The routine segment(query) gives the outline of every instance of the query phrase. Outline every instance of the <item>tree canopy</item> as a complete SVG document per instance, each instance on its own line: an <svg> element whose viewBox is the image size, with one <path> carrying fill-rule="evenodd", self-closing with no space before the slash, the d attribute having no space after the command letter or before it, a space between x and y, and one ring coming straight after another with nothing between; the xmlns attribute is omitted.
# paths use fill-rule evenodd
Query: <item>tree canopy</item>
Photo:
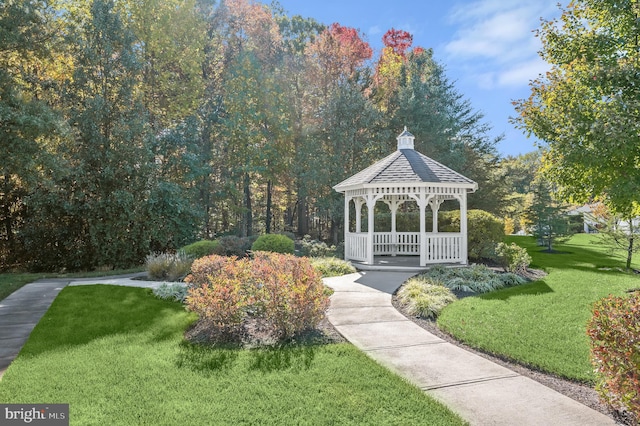
<svg viewBox="0 0 640 426"><path fill-rule="evenodd" d="M446 76L445 67L434 59L433 50L413 45L412 35L393 28L383 36L384 50L375 53L361 31L335 23L325 25L310 18L289 15L276 4L270 6L250 0L106 0L22 1L10 0L0 4L0 147L3 157L0 169L0 256L3 265L17 265L37 269L86 269L98 266L123 266L139 263L149 251L172 250L198 238L286 231L337 241L343 224L343 203L331 186L395 150L395 137L406 124L416 137L419 150L478 181L482 192L469 198L469 205L502 214L505 189L495 139L489 136L490 125Z"/></svg>
<svg viewBox="0 0 640 426"><path fill-rule="evenodd" d="M628 217L635 209L640 191L640 169L638 161L640 157L640 73L640 52L638 43L640 6L636 0L574 0L562 13L559 19L544 22L538 32L543 45L540 56L551 65L551 70L531 83L531 96L515 103L519 116L516 121L521 127L547 144L547 151L542 160L546 176L557 184L559 192L572 201L582 203L598 198L606 202L613 211Z"/></svg>

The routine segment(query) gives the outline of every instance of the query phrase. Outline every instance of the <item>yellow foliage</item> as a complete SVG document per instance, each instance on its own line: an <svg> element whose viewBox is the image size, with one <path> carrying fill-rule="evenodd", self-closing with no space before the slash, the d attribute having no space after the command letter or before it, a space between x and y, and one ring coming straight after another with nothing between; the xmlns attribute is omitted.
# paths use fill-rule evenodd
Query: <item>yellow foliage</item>
<svg viewBox="0 0 640 426"><path fill-rule="evenodd" d="M504 220L504 229L505 235L510 235L514 234L515 230L515 223L514 219L509 217L505 217Z"/></svg>

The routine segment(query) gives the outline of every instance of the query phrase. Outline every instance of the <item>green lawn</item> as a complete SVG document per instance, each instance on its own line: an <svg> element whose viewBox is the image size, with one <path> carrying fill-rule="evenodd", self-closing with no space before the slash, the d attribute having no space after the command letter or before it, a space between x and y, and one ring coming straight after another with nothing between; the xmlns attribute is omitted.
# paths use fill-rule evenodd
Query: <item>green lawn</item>
<svg viewBox="0 0 640 426"><path fill-rule="evenodd" d="M142 267L122 270L84 272L80 273L62 274L27 273L0 273L0 300L5 298L18 289L27 284L42 278L79 278L102 277L112 275L118 275L144 271L144 267Z"/></svg>
<svg viewBox="0 0 640 426"><path fill-rule="evenodd" d="M640 276L616 271L598 270L603 267L624 267L625 259L623 252L611 254L604 248L594 243L598 236L579 234L573 237L565 244L557 244L557 253L543 253L532 237L509 237L508 242L513 241L527 249L533 259L532 266L546 270L549 274L544 279L528 284L458 301L445 308L438 320L438 325L444 330L470 345L567 378L588 382L594 381L593 369L589 360L589 343L586 334L586 325L591 316L591 307L594 302L610 294L623 295L626 290L640 287Z"/></svg>
<svg viewBox="0 0 640 426"><path fill-rule="evenodd" d="M420 390L377 364L350 344L338 344L252 350L209 348L187 344L181 336L194 319L194 315L186 312L180 304L157 299L146 289L102 285L65 287L33 332L28 342L0 382L0 401L4 403L70 403L71 425L121 425L144 424L156 425L265 424L391 424L401 425L416 424L447 425L464 424L460 419Z"/></svg>

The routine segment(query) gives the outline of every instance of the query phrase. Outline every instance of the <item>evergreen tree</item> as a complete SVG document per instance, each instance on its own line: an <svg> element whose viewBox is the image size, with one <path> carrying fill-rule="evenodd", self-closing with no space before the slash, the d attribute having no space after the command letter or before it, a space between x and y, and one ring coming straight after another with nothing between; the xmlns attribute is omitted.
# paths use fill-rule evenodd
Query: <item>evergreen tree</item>
<svg viewBox="0 0 640 426"><path fill-rule="evenodd" d="M24 251L20 242L20 232L23 226L25 210L24 198L33 191L38 183L49 178L47 171L55 167L54 149L64 127L61 119L49 105L38 96L46 83L47 73L42 66L50 61L53 54L50 49L55 40L52 14L44 1L14 1L10 0L0 4L0 130L0 150L2 159L0 163L0 265L10 265L19 262ZM41 75L37 75L38 68Z"/></svg>
<svg viewBox="0 0 640 426"><path fill-rule="evenodd" d="M532 234L537 238L539 245L545 246L548 252L553 252L553 243L567 238L573 233L566 212L566 208L557 202L553 197L550 184L543 177L539 176L533 184L533 200L527 211L528 220L532 225Z"/></svg>

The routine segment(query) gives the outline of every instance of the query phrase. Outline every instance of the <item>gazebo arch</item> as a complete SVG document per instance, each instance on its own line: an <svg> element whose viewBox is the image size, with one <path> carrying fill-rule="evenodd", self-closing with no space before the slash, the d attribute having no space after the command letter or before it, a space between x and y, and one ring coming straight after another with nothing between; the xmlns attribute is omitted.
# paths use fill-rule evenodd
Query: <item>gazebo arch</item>
<svg viewBox="0 0 640 426"><path fill-rule="evenodd" d="M397 151L333 187L338 192L345 194L344 214L345 242L345 259L359 261L369 265L374 265L374 256L387 255L420 255L420 266L438 263L454 263L467 264L467 194L477 191L477 183L414 150L414 137L406 128L397 138ZM460 232L438 232L438 214L441 204L447 200L458 200L460 210ZM399 206L406 202L416 201L420 214L420 232L397 232L396 217ZM380 201L388 205L391 213L391 232L375 232L375 206ZM426 232L426 211L429 207L433 213L432 232ZM349 212L351 201L355 207L355 230L351 232ZM367 209L367 232L362 232L362 209L365 205Z"/></svg>

